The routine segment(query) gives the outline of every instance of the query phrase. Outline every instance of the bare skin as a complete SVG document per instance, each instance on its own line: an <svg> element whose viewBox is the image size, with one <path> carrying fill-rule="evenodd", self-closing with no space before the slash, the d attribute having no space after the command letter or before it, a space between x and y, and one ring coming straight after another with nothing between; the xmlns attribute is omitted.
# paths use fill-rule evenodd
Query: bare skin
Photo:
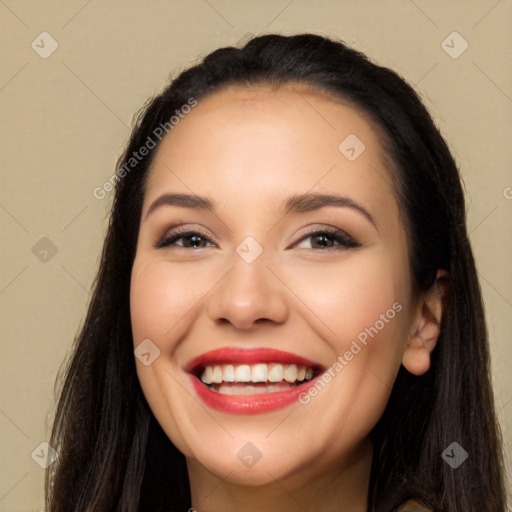
<svg viewBox="0 0 512 512"><path fill-rule="evenodd" d="M146 398L160 425L187 460L194 508L201 512L277 510L281 512L309 510L363 512L366 508L372 448L368 435L383 413L401 363L417 376L427 371L440 328L441 295L437 286L421 297L413 295L409 275L408 242L392 190L381 144L371 123L355 109L300 86L233 88L206 97L164 138L153 160L144 197L140 230L131 283L131 306L134 347L147 338L159 348L160 356L148 367L137 361L137 372ZM199 398L184 367L205 351L231 347L282 349L330 368L344 358L324 387L307 401L258 414L235 414L212 409ZM352 201L342 206L327 205L312 211L284 211L283 202L290 196L310 193L337 195ZM150 206L167 192L206 196L216 205L214 211L167 204ZM366 147L352 162L338 145L353 133ZM235 249L250 235L263 251L249 264ZM236 454L249 442L263 455L257 463L248 468ZM172 245L155 247L166 235L183 227L201 233L176 240ZM343 232L343 244L328 235L312 235L328 228ZM353 345L371 326L376 331L358 351Z"/></svg>

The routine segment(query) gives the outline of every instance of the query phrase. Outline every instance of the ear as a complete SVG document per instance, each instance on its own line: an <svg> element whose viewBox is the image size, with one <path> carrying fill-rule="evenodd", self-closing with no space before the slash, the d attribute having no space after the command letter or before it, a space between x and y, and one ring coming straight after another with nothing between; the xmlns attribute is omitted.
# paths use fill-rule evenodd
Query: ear
<svg viewBox="0 0 512 512"><path fill-rule="evenodd" d="M415 329L408 342L402 357L402 364L409 372L417 376L422 375L428 371L430 367L431 359L430 355L436 345L439 334L444 302L443 299L448 293L448 273L443 270L437 270L435 281L431 288L420 297L414 321Z"/></svg>

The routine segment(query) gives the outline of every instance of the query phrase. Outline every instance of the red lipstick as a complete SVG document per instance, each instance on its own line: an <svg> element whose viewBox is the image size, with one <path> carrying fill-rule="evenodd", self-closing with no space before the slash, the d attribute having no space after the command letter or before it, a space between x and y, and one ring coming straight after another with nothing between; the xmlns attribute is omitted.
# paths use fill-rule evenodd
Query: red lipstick
<svg viewBox="0 0 512 512"><path fill-rule="evenodd" d="M291 353L273 349L264 348L254 349L229 347L205 353L192 361L186 366L186 370L190 375L195 390L198 396L206 405L223 412L241 414L255 414L275 410L291 404L297 400L299 395L309 389L323 369L318 363ZM265 376L269 367L277 370L277 375L286 375L286 380L279 381L275 380L265 381L265 377L261 380L238 380L233 377L236 370L242 370L241 366L245 366L245 375L255 365L260 365ZM203 381L212 382L201 377L206 368L220 367L217 372L221 371L222 365L231 365L231 379L221 379L220 384L208 384ZM227 394L218 390L220 385L224 386L224 390ZM234 388L239 391L228 392ZM304 378L305 370L308 377ZM258 387L263 391L258 393Z"/></svg>

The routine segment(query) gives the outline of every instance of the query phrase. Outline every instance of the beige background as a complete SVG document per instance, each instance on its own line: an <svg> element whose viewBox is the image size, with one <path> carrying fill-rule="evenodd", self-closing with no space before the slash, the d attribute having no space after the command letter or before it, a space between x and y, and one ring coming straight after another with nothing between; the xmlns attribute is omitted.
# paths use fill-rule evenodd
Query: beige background
<svg viewBox="0 0 512 512"><path fill-rule="evenodd" d="M0 0L2 60L0 75L2 183L0 198L0 217L4 239L0 271L0 301L2 309L2 342L0 409L1 446L0 511L40 510L43 506L43 472L30 455L49 435L47 413L53 409L53 381L84 315L104 233L105 218L111 195L101 201L93 198L93 189L108 180L130 131L131 118L149 96L161 89L169 76L216 47L235 44L250 33L279 32L286 34L308 31L339 37L371 56L375 60L398 71L418 89L448 141L461 168L467 190L468 220L485 301L490 335L497 406L508 449L512 448L512 331L512 248L511 229L512 195L512 113L511 34L512 8L510 0L433 2L424 0L382 1L285 0L273 1L185 0L160 1L28 1ZM456 60L445 52L440 43L455 30L470 44ZM49 36L37 37L45 30L58 42L58 49L45 60L31 48L32 40L40 53L51 49ZM44 241L33 253L33 247L43 237L49 238L58 251L53 255ZM462 40L454 40L454 51L461 49Z"/></svg>

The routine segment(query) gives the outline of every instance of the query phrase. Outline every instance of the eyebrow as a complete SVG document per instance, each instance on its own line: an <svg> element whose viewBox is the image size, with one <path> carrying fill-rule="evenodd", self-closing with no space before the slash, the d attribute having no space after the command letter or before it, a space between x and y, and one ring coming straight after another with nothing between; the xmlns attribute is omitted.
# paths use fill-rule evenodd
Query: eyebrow
<svg viewBox="0 0 512 512"><path fill-rule="evenodd" d="M362 205L347 197L333 194L306 193L291 196L284 200L282 205L286 214L297 212L298 213L308 212L320 209L327 206L342 207L349 207L362 215L376 227L375 221L372 216ZM199 209L214 212L216 203L209 198L203 196L179 193L167 193L158 197L150 206L146 214L145 219L156 209L163 206L179 206L187 208Z"/></svg>
<svg viewBox="0 0 512 512"><path fill-rule="evenodd" d="M145 219L156 209L164 205L171 206L179 206L187 208L201 209L204 210L211 211L215 210L215 202L206 197L195 195L179 193L168 193L160 196L150 205L146 214Z"/></svg>
<svg viewBox="0 0 512 512"><path fill-rule="evenodd" d="M285 210L286 214L293 212L310 212L327 206L342 207L347 207L352 209L361 214L376 227L375 221L370 213L361 205L355 201L347 197L333 194L307 193L304 194L294 195L288 198L285 202Z"/></svg>

